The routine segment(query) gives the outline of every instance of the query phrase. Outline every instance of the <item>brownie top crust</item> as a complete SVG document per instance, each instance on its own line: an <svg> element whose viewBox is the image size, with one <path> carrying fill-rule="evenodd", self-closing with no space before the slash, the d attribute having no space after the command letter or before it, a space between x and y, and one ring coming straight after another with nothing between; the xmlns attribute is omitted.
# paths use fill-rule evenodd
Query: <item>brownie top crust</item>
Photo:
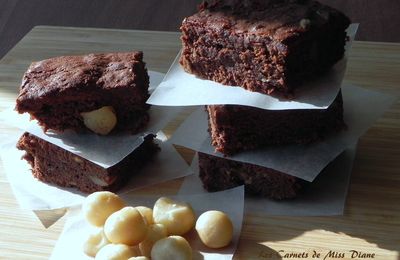
<svg viewBox="0 0 400 260"><path fill-rule="evenodd" d="M277 41L284 41L315 28L319 28L330 22L331 20L335 20L335 25L343 30L347 28L351 21L341 12L312 0L217 0L215 1L204 1L199 8L199 12L190 17L186 18L184 22L201 24L205 27L217 31L224 30L236 35L244 34L262 37Z"/></svg>
<svg viewBox="0 0 400 260"><path fill-rule="evenodd" d="M128 86L133 87L140 93L147 92L148 84L148 79L143 79L143 76L137 75L136 71L143 73L144 66L142 61L143 57L143 53L139 51L134 52L118 53L91 54L82 56L63 56L32 63L24 75L20 89L20 93L17 99L17 111L24 112L28 109L32 109L34 106L44 102L47 98L61 97L66 98L63 93L92 93L99 90L122 89ZM26 102L34 99L37 102Z"/></svg>

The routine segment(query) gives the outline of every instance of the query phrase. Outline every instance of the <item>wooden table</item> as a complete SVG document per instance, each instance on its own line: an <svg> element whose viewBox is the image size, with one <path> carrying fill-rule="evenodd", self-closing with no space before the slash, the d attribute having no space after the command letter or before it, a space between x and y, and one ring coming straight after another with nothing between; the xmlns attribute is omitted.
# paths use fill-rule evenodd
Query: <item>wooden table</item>
<svg viewBox="0 0 400 260"><path fill-rule="evenodd" d="M330 259L341 258L351 259L355 251L368 254L375 259L400 259L400 105L398 101L360 140L355 161L347 203L344 216L320 217L268 217L256 212L250 212L246 214L240 242L235 257L239 259L267 259L294 258L292 253L297 254L297 258ZM165 73L180 47L179 34L171 32L137 31L52 27L41 26L35 28L0 61L0 110L13 105L22 75L31 61L58 55L86 53L104 51L126 51L134 49L143 50L149 69ZM5 177L3 168L0 168L0 259L44 259L48 258L65 222L65 218L57 219L65 214L65 210L34 212L19 209L8 182ZM355 42L350 57L346 78L347 82L399 96L400 92L400 44L390 44L366 42ZM179 180L156 186L158 190L167 193L174 193L180 185ZM0 137L16 131L0 123ZM192 153L183 150L184 154L188 160ZM169 125L171 131L179 119ZM144 193L150 193L156 188L150 187Z"/></svg>

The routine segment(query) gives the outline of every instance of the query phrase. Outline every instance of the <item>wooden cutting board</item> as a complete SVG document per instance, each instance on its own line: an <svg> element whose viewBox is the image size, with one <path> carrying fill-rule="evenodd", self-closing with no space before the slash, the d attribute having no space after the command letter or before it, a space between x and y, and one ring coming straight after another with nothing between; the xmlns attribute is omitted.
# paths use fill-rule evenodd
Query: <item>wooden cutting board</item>
<svg viewBox="0 0 400 260"><path fill-rule="evenodd" d="M238 259L324 259L400 259L400 103L396 102L374 125L360 140L356 157L344 216L320 217L268 217L256 212L246 214L238 250L234 257ZM0 110L13 106L22 75L32 61L60 55L81 54L93 52L143 50L145 54L145 59L150 70L166 72L180 48L179 33L166 32L77 28L40 26L35 28L20 41L0 62ZM0 164L0 259L48 259L65 222L65 216L53 224L58 218L64 215L65 210L33 212L19 209ZM364 42L355 42L350 57L345 81L400 97L400 44L395 44ZM180 179L146 189L143 193L150 193L156 189L167 194L173 194L180 185ZM0 123L0 138L4 138L15 130ZM171 132L185 115L183 115L168 126ZM185 158L190 159L192 153L182 148ZM361 253L369 254L369 257L361 258Z"/></svg>

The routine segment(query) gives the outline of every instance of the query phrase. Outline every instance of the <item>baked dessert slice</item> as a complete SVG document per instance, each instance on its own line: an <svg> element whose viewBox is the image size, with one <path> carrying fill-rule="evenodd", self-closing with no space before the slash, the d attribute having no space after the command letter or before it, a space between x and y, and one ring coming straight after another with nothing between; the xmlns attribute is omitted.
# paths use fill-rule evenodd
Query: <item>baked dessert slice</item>
<svg viewBox="0 0 400 260"><path fill-rule="evenodd" d="M332 103L327 109L282 110L266 110L252 107L235 105L214 105L206 106L209 120L209 131L211 135L211 141L216 150L226 155L231 155L238 152L272 145L295 144L305 144L320 140L331 134L342 130L345 126L343 119L343 104L341 91Z"/></svg>
<svg viewBox="0 0 400 260"><path fill-rule="evenodd" d="M180 62L185 71L196 75L202 78L212 80L227 85L240 86L248 90L266 94L276 93L288 96L306 80L320 75L331 67L343 57L346 38L345 29L350 25L350 20L341 12L312 0L251 0L247 1L231 0L204 1L197 13L183 20L181 28L182 34L181 38L183 47Z"/></svg>
<svg viewBox="0 0 400 260"><path fill-rule="evenodd" d="M153 142L155 135L148 135L144 138L144 142L140 146L118 163L106 169L98 165L33 135L29 133L25 132L18 141L17 145L17 149L25 151L24 159L29 162L32 168L32 173L34 177L43 182L57 185L63 187L73 187L78 189L83 192L89 193L102 190L116 191L126 184L131 177L139 173L141 168L146 164L149 163L159 150L158 145Z"/></svg>
<svg viewBox="0 0 400 260"><path fill-rule="evenodd" d="M212 192L224 190L236 187L241 185L245 185L246 194L249 194L266 197L277 200L295 198L300 191L305 181L298 178L272 169L246 163L231 160L226 158L222 158L212 155L199 152L199 175L205 189L208 191Z"/></svg>
<svg viewBox="0 0 400 260"><path fill-rule="evenodd" d="M99 134L107 134L111 132L128 131L136 134L149 120L147 100L149 96L148 90L149 84L149 79L143 58L142 52L134 51L135 52L119 53L92 54L81 56L63 56L32 63L24 75L19 95L16 101L16 110L20 113L28 112L34 120L36 118L45 131L51 129L58 131L63 131L67 129L72 129L79 132L90 130Z"/></svg>

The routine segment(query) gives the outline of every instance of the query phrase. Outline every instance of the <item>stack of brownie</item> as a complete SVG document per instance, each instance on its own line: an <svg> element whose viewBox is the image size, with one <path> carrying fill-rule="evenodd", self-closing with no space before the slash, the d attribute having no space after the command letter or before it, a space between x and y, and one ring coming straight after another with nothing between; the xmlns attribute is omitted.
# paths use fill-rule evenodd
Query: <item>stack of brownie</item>
<svg viewBox="0 0 400 260"><path fill-rule="evenodd" d="M149 121L148 111L149 107L146 103L148 96L149 79L141 51L124 53L91 54L83 56L63 56L32 63L28 70L24 75L19 95L16 102L16 110L20 113L29 113L32 119L36 119L45 132L49 130L58 133L68 130L74 131L78 134L90 133L101 135L116 135L127 132L134 134L139 132ZM108 168L101 167L97 164L27 132L22 135L16 147L25 151L24 158L31 164L33 176L41 181L65 187L74 187L84 192L90 192L102 190L109 190L116 191L160 149L153 141L155 135L147 135L139 147L133 151L118 163ZM103 137L99 137L97 141L101 142Z"/></svg>
<svg viewBox="0 0 400 260"><path fill-rule="evenodd" d="M343 57L345 43L347 38L345 30L351 23L346 16L334 9L312 0L218 0L203 2L197 13L184 19L181 28L183 49L180 62L185 71L201 78L215 81L230 86L240 86L247 90L267 95L275 95L285 99L296 99L296 90L310 80L321 76ZM206 105L209 121L209 130L215 150L224 154L225 158L199 152L199 162L200 176L206 189L210 191L222 190L244 184L247 192L275 199L295 198L302 185L302 180L279 171L233 160L228 156L244 151L269 146L293 144L306 144L317 141L344 129L342 97L340 91L332 104L326 109L284 110L273 111L238 105Z"/></svg>

